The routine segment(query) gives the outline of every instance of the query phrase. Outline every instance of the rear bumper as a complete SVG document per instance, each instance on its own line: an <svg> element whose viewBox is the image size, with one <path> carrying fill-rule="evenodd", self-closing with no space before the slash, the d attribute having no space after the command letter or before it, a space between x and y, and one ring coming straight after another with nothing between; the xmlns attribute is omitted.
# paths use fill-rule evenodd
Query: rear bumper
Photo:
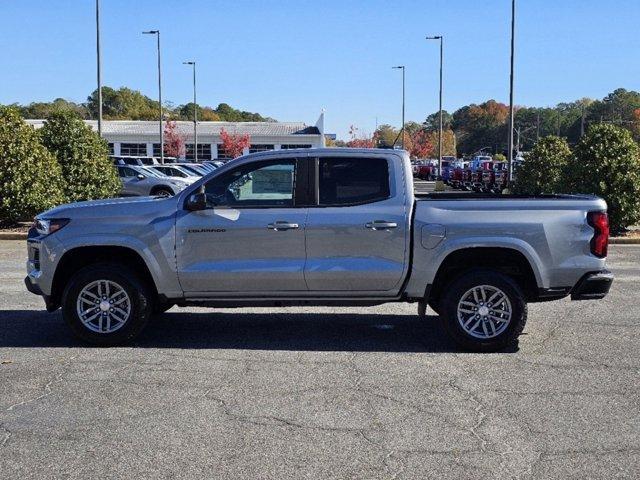
<svg viewBox="0 0 640 480"><path fill-rule="evenodd" d="M588 300L604 298L608 293L613 282L614 276L610 271L605 270L598 272L592 272L584 275L571 291L571 300Z"/></svg>

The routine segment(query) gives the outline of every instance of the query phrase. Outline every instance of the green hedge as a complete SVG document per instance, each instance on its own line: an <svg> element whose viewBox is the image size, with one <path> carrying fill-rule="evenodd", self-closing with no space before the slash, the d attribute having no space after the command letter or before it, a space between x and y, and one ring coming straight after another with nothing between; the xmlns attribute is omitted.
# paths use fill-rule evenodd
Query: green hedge
<svg viewBox="0 0 640 480"><path fill-rule="evenodd" d="M619 231L640 221L640 150L628 130L608 124L598 124L591 127L575 148L575 154L568 163L566 176L567 192L593 193L607 200L610 225L614 231Z"/></svg>
<svg viewBox="0 0 640 480"><path fill-rule="evenodd" d="M106 142L74 113L67 111L55 112L48 117L40 132L42 144L55 155L61 168L64 181L63 187L66 201L71 202L111 197L116 196L122 187L116 171L108 157L108 147Z"/></svg>
<svg viewBox="0 0 640 480"><path fill-rule="evenodd" d="M13 221L30 220L35 214L53 207L63 202L62 180L60 167L54 156L41 144L38 133L23 121L17 109L10 107L0 107L0 219Z"/></svg>

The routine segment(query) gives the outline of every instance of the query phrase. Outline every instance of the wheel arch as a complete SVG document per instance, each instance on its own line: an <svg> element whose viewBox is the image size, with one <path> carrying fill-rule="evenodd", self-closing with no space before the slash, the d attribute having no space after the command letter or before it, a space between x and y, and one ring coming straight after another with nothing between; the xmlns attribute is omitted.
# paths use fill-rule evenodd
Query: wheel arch
<svg viewBox="0 0 640 480"><path fill-rule="evenodd" d="M498 271L512 278L520 287L529 301L535 300L538 295L539 273L534 263L520 250L512 247L475 246L455 249L447 254L440 264L430 285L428 295L430 300L438 301L447 285L455 278L467 271L481 269L493 270Z"/></svg>
<svg viewBox="0 0 640 480"><path fill-rule="evenodd" d="M168 185L156 185L150 189L150 195L154 195L154 193L156 193L161 190L167 190L173 193L172 194L172 195L176 195L176 191L171 187Z"/></svg>
<svg viewBox="0 0 640 480"><path fill-rule="evenodd" d="M118 263L136 272L144 282L148 284L156 297L158 293L157 285L149 267L141 254L132 248L118 245L94 245L90 246L78 246L66 251L60 259L58 263L53 277L51 293L51 304L60 305L62 294L68 282L73 275L85 266L98 263Z"/></svg>

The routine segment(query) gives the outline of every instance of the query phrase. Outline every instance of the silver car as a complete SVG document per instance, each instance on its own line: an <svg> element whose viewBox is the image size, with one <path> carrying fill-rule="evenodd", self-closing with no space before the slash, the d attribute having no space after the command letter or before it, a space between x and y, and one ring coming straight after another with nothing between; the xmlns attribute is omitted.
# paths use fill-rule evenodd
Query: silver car
<svg viewBox="0 0 640 480"><path fill-rule="evenodd" d="M172 196L183 190L190 183L163 175L151 168L131 165L119 165L116 166L122 185L121 196Z"/></svg>
<svg viewBox="0 0 640 480"><path fill-rule="evenodd" d="M181 166L173 164L172 165L168 165L156 165L148 167L149 169L160 173L173 179L178 179L189 184L191 184L200 179L203 175L192 171Z"/></svg>

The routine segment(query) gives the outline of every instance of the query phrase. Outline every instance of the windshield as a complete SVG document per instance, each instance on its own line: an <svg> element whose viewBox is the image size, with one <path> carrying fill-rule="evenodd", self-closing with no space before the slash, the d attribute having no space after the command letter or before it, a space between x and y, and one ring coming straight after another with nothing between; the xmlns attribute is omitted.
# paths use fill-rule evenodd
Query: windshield
<svg viewBox="0 0 640 480"><path fill-rule="evenodd" d="M154 169L145 167L138 167L137 170L141 173L145 175L157 178L160 178L167 177Z"/></svg>
<svg viewBox="0 0 640 480"><path fill-rule="evenodd" d="M186 165L181 165L180 168L187 171L189 173L193 175L202 176L207 173L198 166Z"/></svg>
<svg viewBox="0 0 640 480"><path fill-rule="evenodd" d="M203 176L201 175L191 171L187 168L183 166L173 166L173 169L176 174L176 176L180 176L181 175L177 172L180 172L185 175L182 176Z"/></svg>

